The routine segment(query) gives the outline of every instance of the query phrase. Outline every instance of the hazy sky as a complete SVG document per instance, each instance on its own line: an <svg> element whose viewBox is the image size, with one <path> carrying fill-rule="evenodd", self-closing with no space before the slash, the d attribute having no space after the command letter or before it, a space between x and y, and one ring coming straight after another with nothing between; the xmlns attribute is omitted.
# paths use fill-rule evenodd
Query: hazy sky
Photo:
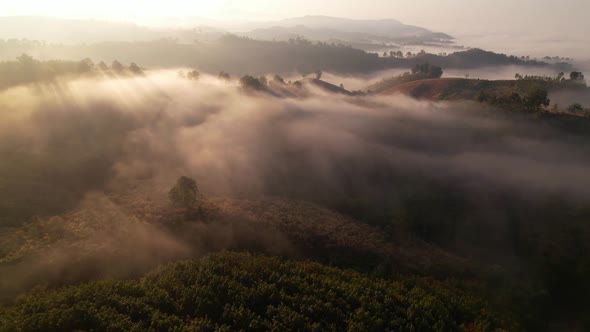
<svg viewBox="0 0 590 332"><path fill-rule="evenodd" d="M324 15L357 18L395 18L407 24L419 25L433 30L446 32L468 41L470 46L477 46L478 43L506 45L505 50L511 49L509 43L526 51L533 45L550 44L557 52L563 49L566 53L590 54L587 44L590 40L590 0L362 0L155 0L128 1L116 0L101 0L92 2L76 0L26 0L6 1L1 6L0 15L44 15L128 21L142 24L192 22L188 20L169 19L173 17L204 17L219 20L270 20L303 15Z"/></svg>
<svg viewBox="0 0 590 332"><path fill-rule="evenodd" d="M581 27L590 28L590 0L412 0L220 0L147 0L137 1L103 0L93 2L74 0L20 0L18 1L3 1L1 13L5 15L44 15L124 20L140 22L163 16L195 16L219 19L274 19L312 14L362 18L395 18L407 23L427 26L434 29L461 30L472 28L493 27L502 30L513 27L525 27L549 31L556 29Z"/></svg>

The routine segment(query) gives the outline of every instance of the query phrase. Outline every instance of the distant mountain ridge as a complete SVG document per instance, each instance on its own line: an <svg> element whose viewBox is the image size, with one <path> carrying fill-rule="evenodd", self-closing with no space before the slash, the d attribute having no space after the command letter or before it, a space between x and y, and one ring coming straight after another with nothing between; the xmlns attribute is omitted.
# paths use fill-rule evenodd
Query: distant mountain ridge
<svg viewBox="0 0 590 332"><path fill-rule="evenodd" d="M282 24L293 26L301 25L318 29L320 28L337 30L349 32L360 32L370 34L381 34L388 37L391 33L401 34L406 34L406 36L425 35L433 34L434 32L422 27L404 24L398 20L392 19L370 20L372 19L353 19L324 16L304 16L302 17L285 19L281 21ZM441 38L450 39L454 38L447 34L434 33L440 35Z"/></svg>
<svg viewBox="0 0 590 332"><path fill-rule="evenodd" d="M385 42L419 42L450 41L455 38L447 34L431 31L425 28L404 24L397 20L392 19L374 20L360 20L322 16L305 16L296 18L291 18L272 23L272 25L258 28L244 34L253 38L272 40L284 40L294 36L298 36L309 39L322 41L336 39L358 42L362 41Z"/></svg>
<svg viewBox="0 0 590 332"><path fill-rule="evenodd" d="M257 39L272 40L285 40L297 36L316 41L337 40L347 42L381 43L385 42L398 43L410 42L451 41L453 37L443 33L433 32L424 28L404 24L396 20L359 20L321 16L309 16L266 22L245 26L241 29L225 29L210 22L196 20L191 28L168 28L143 26L132 23L34 16L0 16L0 39L23 39L43 41L51 43L79 44L86 43L136 41L147 41L168 38L190 43L196 40L208 40L220 37L228 33L235 33Z"/></svg>

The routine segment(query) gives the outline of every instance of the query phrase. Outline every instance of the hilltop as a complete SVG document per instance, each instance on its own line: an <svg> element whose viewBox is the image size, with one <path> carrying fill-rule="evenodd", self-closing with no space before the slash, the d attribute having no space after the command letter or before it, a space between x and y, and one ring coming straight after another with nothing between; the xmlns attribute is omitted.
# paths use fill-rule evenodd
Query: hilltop
<svg viewBox="0 0 590 332"><path fill-rule="evenodd" d="M448 34L437 32L433 32L425 28L404 24L397 20L390 19L378 20L358 20L324 16L303 16L305 17L292 18L266 24L266 26L242 34L253 38L267 40L286 40L299 37L315 41L337 41L354 44L365 43L366 45L387 43L402 44L443 43L450 43L454 38Z"/></svg>
<svg viewBox="0 0 590 332"><path fill-rule="evenodd" d="M454 38L446 33L433 32L425 28L404 24L396 20L359 20L321 16L312 16L298 17L275 21L250 23L235 27L228 26L209 20L197 18L184 20L182 26L172 27L153 27L113 21L71 19L37 16L13 16L11 17L0 17L0 38L38 40L50 43L60 43L69 44L126 41L147 41L168 38L176 39L189 43L196 39L207 40L230 33L268 40L285 40L297 36L316 41L338 40L349 43L363 42L367 44L382 43L393 43L406 44L432 42L449 42Z"/></svg>
<svg viewBox="0 0 590 332"><path fill-rule="evenodd" d="M524 97L535 90L543 90L550 94L565 94L570 97L569 102L574 103L590 94L590 89L582 82L568 80L538 79L540 78L508 80L489 80L454 78L431 78L414 80L397 84L393 81L389 86L385 86L376 92L383 95L402 94L418 99L435 100L462 100L493 101L500 103L504 101L508 102L511 98Z"/></svg>
<svg viewBox="0 0 590 332"><path fill-rule="evenodd" d="M425 330L434 328L441 331L452 330L484 331L519 327L512 320L473 294L447 283L424 278L398 276L389 280L374 278L355 272L308 262L292 262L270 257L236 253L225 253L209 256L199 260L174 263L155 270L139 280L119 281L107 280L50 291L38 291L20 300L16 305L0 310L0 324L9 330L46 331L59 330L100 330L119 331L142 330L177 330L181 331L246 330L257 331L280 330Z"/></svg>
<svg viewBox="0 0 590 332"><path fill-rule="evenodd" d="M517 91L522 92L523 89L519 87L517 81L511 80L502 80L498 81L455 78L430 78L432 79L417 80L396 85L380 92L380 94L386 95L397 94L404 94L418 99L439 100L474 100L482 90L490 93L502 95L509 95L513 92Z"/></svg>
<svg viewBox="0 0 590 332"><path fill-rule="evenodd" d="M377 54L354 48L342 42L314 42L300 38L292 38L287 41L273 41L257 40L231 35L225 35L214 40L201 40L195 37L190 44L171 39L164 39L148 41L119 41L64 45L30 41L12 40L0 41L0 46L3 50L0 60L13 60L24 53L41 60L59 59L74 60L89 58L97 62L103 61L109 63L115 60L124 63L136 62L147 68L169 68L188 67L211 73L227 72L234 76L241 76L245 74L261 75L271 73L299 73L305 75L321 70L338 74L366 74L394 68L409 68L425 62L448 69L470 69L486 67L514 65L526 67L534 67L565 71L571 70L571 65L563 63L553 64L480 50L470 50L457 52L445 55L420 52L416 54L384 57Z"/></svg>

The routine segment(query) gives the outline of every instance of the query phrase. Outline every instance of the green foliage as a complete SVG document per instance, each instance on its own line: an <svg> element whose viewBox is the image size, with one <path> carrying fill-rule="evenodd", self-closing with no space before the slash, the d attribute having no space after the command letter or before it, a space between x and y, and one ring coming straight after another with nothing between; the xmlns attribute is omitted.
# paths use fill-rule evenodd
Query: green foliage
<svg viewBox="0 0 590 332"><path fill-rule="evenodd" d="M438 78L442 77L443 71L441 67L430 65L427 61L426 63L420 64L415 65L412 69L412 74L414 75L418 74L423 75L429 78Z"/></svg>
<svg viewBox="0 0 590 332"><path fill-rule="evenodd" d="M531 82L544 83L545 88L578 88L582 86L585 86L586 82L583 73L574 71L569 74L569 79L565 79L565 73L563 72L558 73L555 77L546 75L522 75L518 73L515 75L515 79L519 81L526 81Z"/></svg>
<svg viewBox="0 0 590 332"><path fill-rule="evenodd" d="M585 78L583 74L584 73L574 71L570 73L570 80L578 82L584 82Z"/></svg>
<svg viewBox="0 0 590 332"><path fill-rule="evenodd" d="M114 61L110 70L104 62L95 65L92 60L87 58L80 61L68 61L62 60L40 61L26 54L23 54L14 61L0 62L0 89L31 83L48 82L52 81L62 76L72 76L76 77L80 76L105 74L111 73L133 75L139 75L143 73L141 68L133 62L128 69L118 61Z"/></svg>
<svg viewBox="0 0 590 332"><path fill-rule="evenodd" d="M529 87L529 91L523 98L519 93L515 92L518 89L512 88L513 93L499 93L489 92L485 90L481 90L477 95L475 99L480 102L510 110L514 110L518 111L522 110L533 111L538 111L547 108L551 102L548 97L548 93L546 89L538 87L532 83Z"/></svg>
<svg viewBox="0 0 590 332"><path fill-rule="evenodd" d="M575 103L571 105L566 109L570 112L575 113L580 113L584 112L584 109L582 105L578 103Z"/></svg>
<svg viewBox="0 0 590 332"><path fill-rule="evenodd" d="M218 74L218 79L226 81L229 81L231 78L230 74L226 72L222 71Z"/></svg>
<svg viewBox="0 0 590 332"><path fill-rule="evenodd" d="M15 305L0 312L0 321L7 330L46 331L98 330L121 331L207 331L222 330L277 331L299 330L316 331L490 331L516 327L495 315L483 301L450 286L433 280L409 277L392 280L375 279L356 272L327 267L316 263L299 263L241 253L224 253L206 257L198 261L187 261L166 266L137 281L123 281L105 280L59 290L34 292L23 298Z"/></svg>
<svg viewBox="0 0 590 332"><path fill-rule="evenodd" d="M111 67L113 71L118 72L122 72L124 70L124 66L118 61L116 60L112 63Z"/></svg>
<svg viewBox="0 0 590 332"><path fill-rule="evenodd" d="M510 94L498 95L492 93L488 93L484 89L477 94L476 100L482 103L487 103L494 106L501 107L507 109L517 109L524 108L524 102L522 98L518 93L514 92Z"/></svg>
<svg viewBox="0 0 590 332"><path fill-rule="evenodd" d="M388 89L401 84L425 79L438 78L442 76L443 72L442 68L437 66L430 65L429 63L420 63L422 64L417 64L412 68L411 73L407 72L401 75L387 79L383 79L382 81L375 83L367 87L367 91L375 93L379 93L384 91Z"/></svg>
<svg viewBox="0 0 590 332"><path fill-rule="evenodd" d="M550 99L548 98L548 94L547 90L536 88L531 91L527 94L523 100L525 106L531 110L538 110L542 108L546 107L550 105Z"/></svg>
<svg viewBox="0 0 590 332"><path fill-rule="evenodd" d="M187 79L192 80L198 80L200 77L200 73L196 70L192 70L186 74Z"/></svg>
<svg viewBox="0 0 590 332"><path fill-rule="evenodd" d="M142 75L143 73L143 69L142 69L135 63L131 63L129 67L129 71L133 74L138 75Z"/></svg>
<svg viewBox="0 0 590 332"><path fill-rule="evenodd" d="M199 193L199 191L195 180L186 176L182 176L177 180L175 185L171 188L168 194L170 201L175 204L183 207L189 209L195 206Z"/></svg>
<svg viewBox="0 0 590 332"><path fill-rule="evenodd" d="M315 43L299 38L288 41L266 41L250 39L229 35L215 42L186 43L169 39L163 39L139 42L123 42L61 46L35 41L14 40L0 41L0 47L5 53L18 55L23 52L33 52L37 54L46 54L55 58L63 58L72 54L83 54L99 59L117 59L128 62L136 61L146 66L176 68L180 67L195 66L206 72L218 72L221 68L230 72L243 72L244 68L255 75L272 72L288 72L297 71L304 74L314 73L318 69L338 73L364 73L393 68L411 68L417 64L427 62L445 68L475 69L483 66L506 65L526 65L556 67L560 70L569 70L570 66L566 64L550 65L542 62L522 60L516 57L475 49L457 52L448 55L422 54L416 57L409 51L407 59L398 51L394 57L389 56L384 58L341 43Z"/></svg>
<svg viewBox="0 0 590 332"><path fill-rule="evenodd" d="M240 80L240 84L243 89L253 91L261 91L265 89L266 88L266 84L259 79L249 75L245 75L247 76L243 76Z"/></svg>
<svg viewBox="0 0 590 332"><path fill-rule="evenodd" d="M285 80L280 75L276 74L273 78L273 82L280 84L286 84Z"/></svg>

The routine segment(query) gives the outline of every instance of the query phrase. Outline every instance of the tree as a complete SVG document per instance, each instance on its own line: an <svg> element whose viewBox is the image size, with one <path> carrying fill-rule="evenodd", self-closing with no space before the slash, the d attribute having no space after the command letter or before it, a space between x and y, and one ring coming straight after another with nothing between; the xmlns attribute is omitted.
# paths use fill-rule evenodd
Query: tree
<svg viewBox="0 0 590 332"><path fill-rule="evenodd" d="M200 74L197 70L193 70L189 72L188 72L186 76L188 80L198 80L200 78Z"/></svg>
<svg viewBox="0 0 590 332"><path fill-rule="evenodd" d="M143 74L143 70L135 63L131 63L129 67L130 72L136 75L140 75Z"/></svg>
<svg viewBox="0 0 590 332"><path fill-rule="evenodd" d="M78 63L78 71L81 73L87 73L93 71L95 68L95 66L92 60L88 58L85 58Z"/></svg>
<svg viewBox="0 0 590 332"><path fill-rule="evenodd" d="M260 80L252 76L248 75L241 77L239 82L243 89L247 90L251 90L258 91L264 90L265 86Z"/></svg>
<svg viewBox="0 0 590 332"><path fill-rule="evenodd" d="M277 74L277 75L274 76L273 81L280 84L285 84L285 82L283 78Z"/></svg>
<svg viewBox="0 0 590 332"><path fill-rule="evenodd" d="M114 60L111 66L112 70L116 71L117 72L122 72L124 70L124 66L119 62L120 61Z"/></svg>
<svg viewBox="0 0 590 332"><path fill-rule="evenodd" d="M548 97L548 93L545 89L536 88L527 94L525 98L524 97L524 102L527 107L532 110L537 110L541 108L546 107L550 105L550 100Z"/></svg>
<svg viewBox="0 0 590 332"><path fill-rule="evenodd" d="M412 69L412 74L415 75L423 75L429 78L439 78L442 76L443 72L442 68L437 66L431 65L427 62L426 63L420 64L415 65Z"/></svg>
<svg viewBox="0 0 590 332"><path fill-rule="evenodd" d="M35 62L34 58L28 55L23 53L22 55L17 58L17 59L21 64L28 65L35 63Z"/></svg>
<svg viewBox="0 0 590 332"><path fill-rule="evenodd" d="M570 80L578 82L583 82L585 78L583 74L584 73L574 71L570 73Z"/></svg>
<svg viewBox="0 0 590 332"><path fill-rule="evenodd" d="M559 82L562 81L563 78L565 74L563 73L565 72L560 72L557 76L555 80Z"/></svg>
<svg viewBox="0 0 590 332"><path fill-rule="evenodd" d="M189 209L193 208L196 204L199 193L199 191L195 180L191 178L185 176L181 176L176 182L176 183L170 190L168 194L169 198L173 204Z"/></svg>
<svg viewBox="0 0 590 332"><path fill-rule="evenodd" d="M229 81L231 78L230 74L223 71L221 71L218 76L219 79L222 80Z"/></svg>
<svg viewBox="0 0 590 332"><path fill-rule="evenodd" d="M100 71L107 71L108 69L108 67L104 61L101 61L97 66Z"/></svg>
<svg viewBox="0 0 590 332"><path fill-rule="evenodd" d="M578 103L573 103L575 104L570 105L567 110L572 113L580 113L584 111L584 109L582 105Z"/></svg>

